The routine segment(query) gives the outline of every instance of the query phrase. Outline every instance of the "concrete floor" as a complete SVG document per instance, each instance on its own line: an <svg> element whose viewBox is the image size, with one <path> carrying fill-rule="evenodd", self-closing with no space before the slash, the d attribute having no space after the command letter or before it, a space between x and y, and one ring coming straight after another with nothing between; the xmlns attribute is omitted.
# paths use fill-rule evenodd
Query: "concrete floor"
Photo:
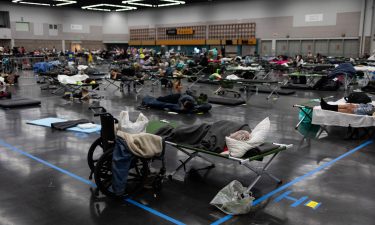
<svg viewBox="0 0 375 225"><path fill-rule="evenodd" d="M151 119L160 119L175 120L183 124L195 124L203 122L211 122L224 119L248 123L253 127L268 115L272 124L269 140L278 143L294 144L294 148L280 154L269 170L282 179L287 186L264 201L250 214L230 218L215 208L209 205L210 201L220 189L234 179L241 181L244 185L248 185L254 177L239 165L215 158L216 167L207 173L189 174L179 173L173 181L166 182L161 195L155 198L149 190L136 195L131 199L148 207L144 208L131 201L125 202L114 202L102 196L96 197L87 183L89 172L86 160L87 150L99 134L88 135L55 131L48 128L27 125L25 121L49 117L58 117L74 119L86 118L98 121L88 109L89 103L71 102L53 95L48 91L41 91L35 81L31 72L27 71L22 74L19 86L9 87L15 96L31 97L42 100L42 107L0 110L0 180L0 225L49 225L96 224L101 225L114 224L210 224L224 217L224 224L277 225L275 224L304 225L328 224L333 225L373 225L375 220L375 190L373 186L375 178L374 170L375 150L374 144L370 144L313 174L288 185L293 180L308 173L365 142L367 140L343 140L346 130L342 128L334 128L328 137L318 140L312 140L310 146L298 148L302 136L293 128L298 121L298 110L291 106L313 98L332 95L339 98L344 96L344 92L331 93L323 92L305 92L299 91L294 95L281 97L277 100L266 101L264 94L254 95L249 98L246 106L231 107L215 105L210 113L205 115L171 115L164 111L144 110L144 114ZM145 88L140 96L108 90L102 93L105 97L99 103L116 116L122 110L129 110L133 120L139 112L135 108L144 94L154 94ZM260 198L278 187L273 181L265 177L255 186L254 195ZM170 171L178 165L178 159L185 157L172 149L167 149L167 169ZM302 204L292 208L293 198L298 199L304 197L322 204L315 210ZM211 94L213 87L199 85L194 88ZM290 190L289 198L275 203L275 198ZM198 167L203 164L197 159L191 166ZM156 90L155 96L169 91ZM51 164L57 167L51 169Z"/></svg>

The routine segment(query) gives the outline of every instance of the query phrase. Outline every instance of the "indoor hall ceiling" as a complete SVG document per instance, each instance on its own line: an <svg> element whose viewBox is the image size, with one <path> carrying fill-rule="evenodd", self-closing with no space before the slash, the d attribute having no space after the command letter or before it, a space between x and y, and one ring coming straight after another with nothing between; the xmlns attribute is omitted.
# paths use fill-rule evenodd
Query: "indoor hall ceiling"
<svg viewBox="0 0 375 225"><path fill-rule="evenodd" d="M227 0L109 0L111 1L105 0L0 0L0 2L12 2L13 4L26 5L34 5L54 7L69 7L78 8L86 10L103 11L125 11L141 9L148 8L155 8L175 6L181 6L190 4L195 3L214 2L218 2L229 1Z"/></svg>

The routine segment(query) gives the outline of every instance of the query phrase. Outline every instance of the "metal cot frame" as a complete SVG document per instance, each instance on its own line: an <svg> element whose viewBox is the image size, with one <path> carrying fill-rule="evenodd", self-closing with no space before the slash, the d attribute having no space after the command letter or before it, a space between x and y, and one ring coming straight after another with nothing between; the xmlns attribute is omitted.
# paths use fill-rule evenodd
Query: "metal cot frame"
<svg viewBox="0 0 375 225"><path fill-rule="evenodd" d="M246 158L239 158L223 155L205 150L189 146L166 141L166 144L173 147L178 150L182 152L188 156L185 160L180 160L181 163L174 171L169 174L170 179L178 172L183 168L186 173L186 165L193 159L197 157L202 159L210 164L209 166L197 170L202 170L214 168L215 167L215 163L201 154L204 154L225 159L236 162L250 170L251 172L256 174L256 177L248 187L249 192L253 188L263 175L266 175L279 184L283 182L278 178L269 172L267 171L273 161L279 153L294 146L292 145L278 144L274 143L274 144L279 146L278 147L262 154ZM265 164L260 168L252 167L251 162L256 160L260 161L267 156L271 156Z"/></svg>

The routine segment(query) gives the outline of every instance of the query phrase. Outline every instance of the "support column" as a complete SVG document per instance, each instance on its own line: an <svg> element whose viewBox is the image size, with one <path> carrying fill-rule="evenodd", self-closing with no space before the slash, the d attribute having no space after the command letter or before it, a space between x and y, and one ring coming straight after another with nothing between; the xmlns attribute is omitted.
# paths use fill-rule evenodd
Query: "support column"
<svg viewBox="0 0 375 225"><path fill-rule="evenodd" d="M15 47L15 40L13 39L11 39L10 46L11 48Z"/></svg>
<svg viewBox="0 0 375 225"><path fill-rule="evenodd" d="M272 39L271 51L271 55L274 56L276 56L276 39Z"/></svg>
<svg viewBox="0 0 375 225"><path fill-rule="evenodd" d="M372 0L372 5L371 7L372 11L371 22L370 20L371 24L371 53L369 54L374 54L375 50L375 20L374 22L375 18L375 0Z"/></svg>
<svg viewBox="0 0 375 225"><path fill-rule="evenodd" d="M66 48L65 45L65 40L62 40L62 48L61 48L64 53Z"/></svg>
<svg viewBox="0 0 375 225"><path fill-rule="evenodd" d="M371 53L371 49L375 47L373 45L374 39L373 32L372 32L374 24L373 20L374 6L374 0L363 0L363 4L361 14L360 27L359 31L360 41L360 50L359 52L361 57L362 55L366 53L370 54Z"/></svg>

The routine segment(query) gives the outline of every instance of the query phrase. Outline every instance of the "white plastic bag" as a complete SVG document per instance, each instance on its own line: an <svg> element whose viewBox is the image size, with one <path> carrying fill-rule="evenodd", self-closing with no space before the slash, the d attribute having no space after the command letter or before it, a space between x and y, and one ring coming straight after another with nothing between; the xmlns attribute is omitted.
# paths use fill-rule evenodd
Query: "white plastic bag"
<svg viewBox="0 0 375 225"><path fill-rule="evenodd" d="M270 121L268 117L267 117L256 126L252 131L250 140L246 141L242 141L238 140L228 137L226 137L226 144L228 148L230 155L234 157L241 158L247 151L251 149L259 146L262 145L265 141L270 129Z"/></svg>
<svg viewBox="0 0 375 225"><path fill-rule="evenodd" d="M135 122L131 122L129 118L129 112L127 111L123 111L120 113L119 120L119 129L124 132L128 133L133 134L141 133L146 131L146 128L149 121L147 117L141 113L139 115L136 121Z"/></svg>
<svg viewBox="0 0 375 225"><path fill-rule="evenodd" d="M234 215L245 214L250 212L251 210L252 203L254 199L251 195L251 193L247 193L247 188L242 186L242 185L238 180L234 180L218 192L216 196L211 200L210 204L216 207L222 211L227 214Z"/></svg>

